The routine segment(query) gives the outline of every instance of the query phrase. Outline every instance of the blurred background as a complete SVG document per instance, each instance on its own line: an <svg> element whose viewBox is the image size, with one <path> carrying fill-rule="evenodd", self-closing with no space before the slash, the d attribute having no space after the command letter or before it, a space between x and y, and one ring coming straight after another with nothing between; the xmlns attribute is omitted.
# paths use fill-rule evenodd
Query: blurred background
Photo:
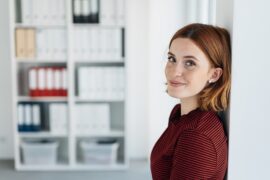
<svg viewBox="0 0 270 180"><path fill-rule="evenodd" d="M238 0L77 0L1 0L0 5L0 155L0 172L3 179L96 179L151 179L149 158L153 145L167 126L169 114L172 108L179 100L169 97L165 92L165 81L164 70L169 41L173 34L184 25L195 22L217 25L227 28L231 32L232 48L232 83L230 108L224 114L224 122L229 135L229 163L227 180L269 179L268 171L270 158L269 131L270 122L268 112L270 106L269 63L270 21L269 1L263 0L254 1Z"/></svg>

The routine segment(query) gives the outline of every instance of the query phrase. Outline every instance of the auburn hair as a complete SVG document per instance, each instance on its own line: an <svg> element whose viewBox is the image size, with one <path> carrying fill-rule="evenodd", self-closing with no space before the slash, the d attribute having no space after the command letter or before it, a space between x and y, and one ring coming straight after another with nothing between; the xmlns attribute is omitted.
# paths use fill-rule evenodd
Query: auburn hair
<svg viewBox="0 0 270 180"><path fill-rule="evenodd" d="M220 68L223 70L221 77L215 82L207 85L199 94L199 107L203 110L223 111L227 109L230 100L231 78L231 48L230 35L228 31L224 28L216 26L204 24L197 23L193 23L185 26L177 31L173 36L169 44L169 49L174 39L180 38L187 38L193 41L204 53L207 57L210 63L211 67Z"/></svg>

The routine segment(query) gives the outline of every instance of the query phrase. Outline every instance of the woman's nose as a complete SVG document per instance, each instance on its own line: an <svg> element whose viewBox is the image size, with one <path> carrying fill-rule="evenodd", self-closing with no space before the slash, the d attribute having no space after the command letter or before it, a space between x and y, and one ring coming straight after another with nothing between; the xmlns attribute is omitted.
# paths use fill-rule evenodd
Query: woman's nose
<svg viewBox="0 0 270 180"><path fill-rule="evenodd" d="M182 75L184 70L182 66L181 67L181 63L178 63L174 66L173 71L173 75L176 76L181 76Z"/></svg>

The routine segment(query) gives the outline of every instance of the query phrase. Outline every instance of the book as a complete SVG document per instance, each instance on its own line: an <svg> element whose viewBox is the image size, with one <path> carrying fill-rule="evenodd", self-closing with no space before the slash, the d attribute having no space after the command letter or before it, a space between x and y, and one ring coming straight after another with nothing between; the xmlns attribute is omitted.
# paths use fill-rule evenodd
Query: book
<svg viewBox="0 0 270 180"><path fill-rule="evenodd" d="M26 30L25 28L26 44L26 51L25 49L26 53L25 56L28 58L34 58L36 55L36 34L35 29L31 28L27 28Z"/></svg>
<svg viewBox="0 0 270 180"><path fill-rule="evenodd" d="M17 28L15 31L15 37L16 53L16 57L19 58L25 58L26 56L26 45L25 40L26 42L25 30L22 28Z"/></svg>

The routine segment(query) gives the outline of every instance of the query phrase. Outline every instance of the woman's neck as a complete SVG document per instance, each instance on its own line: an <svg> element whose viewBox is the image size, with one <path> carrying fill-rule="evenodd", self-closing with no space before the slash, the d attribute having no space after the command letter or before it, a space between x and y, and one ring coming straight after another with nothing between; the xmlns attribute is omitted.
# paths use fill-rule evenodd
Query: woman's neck
<svg viewBox="0 0 270 180"><path fill-rule="evenodd" d="M195 109L199 106L198 99L195 95L194 97L186 98L180 100L181 102L181 116L187 114L191 111Z"/></svg>

